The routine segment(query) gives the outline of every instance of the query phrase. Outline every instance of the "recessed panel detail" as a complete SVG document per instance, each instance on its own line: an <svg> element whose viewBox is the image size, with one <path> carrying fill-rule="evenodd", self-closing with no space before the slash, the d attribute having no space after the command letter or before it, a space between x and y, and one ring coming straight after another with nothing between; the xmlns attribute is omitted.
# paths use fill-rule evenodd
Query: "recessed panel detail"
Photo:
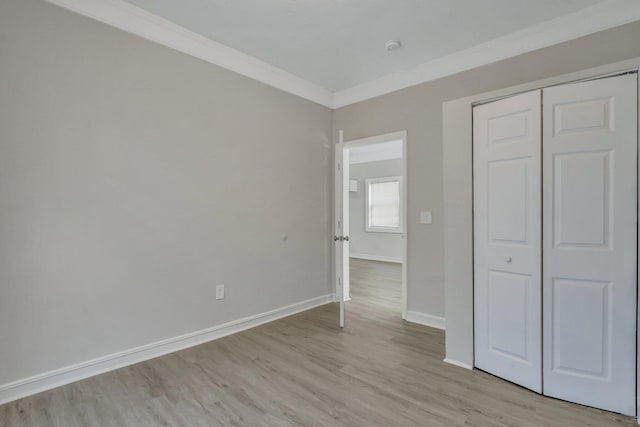
<svg viewBox="0 0 640 427"><path fill-rule="evenodd" d="M608 151L564 154L555 155L553 159L554 166L553 177L553 235L554 246L559 248L609 249L611 245L611 214L610 210L611 202L611 164L613 154Z"/></svg>
<svg viewBox="0 0 640 427"><path fill-rule="evenodd" d="M489 119L488 124L488 139L489 145L502 144L517 141L527 137L529 134L529 111L522 111Z"/></svg>
<svg viewBox="0 0 640 427"><path fill-rule="evenodd" d="M488 279L489 349L518 360L527 362L527 314L529 307L527 300L530 283L530 276L501 271L490 270Z"/></svg>
<svg viewBox="0 0 640 427"><path fill-rule="evenodd" d="M490 162L488 173L488 202L487 216L489 223L489 241L494 242L506 242L524 244L527 240L527 222L528 158L522 158Z"/></svg>
<svg viewBox="0 0 640 427"><path fill-rule="evenodd" d="M612 104L612 98L603 98L570 103L554 105L554 135L559 135L572 133L602 131L609 131L613 130Z"/></svg>
<svg viewBox="0 0 640 427"><path fill-rule="evenodd" d="M552 280L553 294L552 304L553 368L555 372L604 380L608 379L610 371L609 363L611 348L611 299L612 283L598 281L558 278Z"/></svg>

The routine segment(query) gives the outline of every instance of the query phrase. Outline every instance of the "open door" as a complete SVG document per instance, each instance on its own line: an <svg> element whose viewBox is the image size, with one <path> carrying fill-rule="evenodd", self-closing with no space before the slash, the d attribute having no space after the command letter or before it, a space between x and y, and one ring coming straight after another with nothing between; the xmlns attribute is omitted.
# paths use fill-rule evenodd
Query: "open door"
<svg viewBox="0 0 640 427"><path fill-rule="evenodd" d="M339 303L339 323L340 327L344 327L345 321L345 290L348 285L349 276L349 249L348 244L349 238L346 232L345 221L345 198L349 196L344 187L348 182L348 177L345 178L345 165L348 165L348 159L345 163L345 153L343 139L343 133L341 129L339 132L339 140L335 147L334 163L335 179L335 192L334 203L335 207L334 234L333 239L335 250L335 278L334 278L336 297Z"/></svg>

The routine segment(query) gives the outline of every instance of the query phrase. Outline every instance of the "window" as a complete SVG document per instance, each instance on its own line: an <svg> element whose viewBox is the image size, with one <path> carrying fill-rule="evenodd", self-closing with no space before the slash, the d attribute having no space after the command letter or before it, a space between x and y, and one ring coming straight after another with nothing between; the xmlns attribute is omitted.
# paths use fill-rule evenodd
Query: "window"
<svg viewBox="0 0 640 427"><path fill-rule="evenodd" d="M390 177L370 179L366 179L366 232L381 232L402 233L402 216L401 207L402 181L400 176Z"/></svg>

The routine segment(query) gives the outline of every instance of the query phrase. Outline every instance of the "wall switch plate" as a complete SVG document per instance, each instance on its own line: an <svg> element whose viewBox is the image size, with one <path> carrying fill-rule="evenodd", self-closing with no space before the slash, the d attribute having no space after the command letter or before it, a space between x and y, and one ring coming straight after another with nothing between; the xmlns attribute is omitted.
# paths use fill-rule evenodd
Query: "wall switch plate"
<svg viewBox="0 0 640 427"><path fill-rule="evenodd" d="M216 300L224 299L225 297L225 289L224 285L217 285L216 288Z"/></svg>
<svg viewBox="0 0 640 427"><path fill-rule="evenodd" d="M424 211L420 212L420 224L432 224L432 213L429 211Z"/></svg>

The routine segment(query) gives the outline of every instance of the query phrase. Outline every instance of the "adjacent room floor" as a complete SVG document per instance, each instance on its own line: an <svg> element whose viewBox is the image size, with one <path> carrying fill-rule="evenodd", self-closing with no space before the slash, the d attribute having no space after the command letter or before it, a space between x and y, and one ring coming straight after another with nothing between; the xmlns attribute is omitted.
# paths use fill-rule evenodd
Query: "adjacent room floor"
<svg viewBox="0 0 640 427"><path fill-rule="evenodd" d="M400 319L400 265L372 261L352 260L351 283L353 300L347 303L346 329L339 330L337 305L331 304L209 343L95 377L8 404L0 407L0 426L190 426L447 426L636 426L634 419L541 396L480 371L470 371L444 363L444 333L439 330L405 322Z"/></svg>

